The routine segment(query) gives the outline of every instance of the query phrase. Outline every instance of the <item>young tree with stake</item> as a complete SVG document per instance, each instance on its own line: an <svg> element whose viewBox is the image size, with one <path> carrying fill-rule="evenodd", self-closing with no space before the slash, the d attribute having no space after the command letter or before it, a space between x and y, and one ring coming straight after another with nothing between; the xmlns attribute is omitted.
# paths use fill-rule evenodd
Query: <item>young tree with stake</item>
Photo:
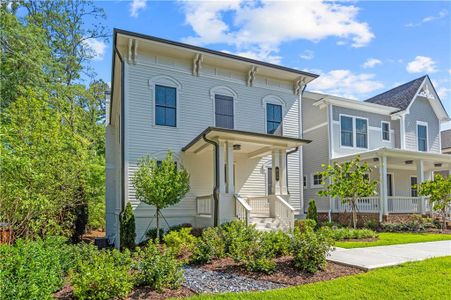
<svg viewBox="0 0 451 300"><path fill-rule="evenodd" d="M156 208L156 214L157 240L160 240L159 232L160 226L159 217L162 216L161 210L169 206L177 204L188 192L190 188L189 183L189 174L182 166L178 168L173 158L172 152L168 151L166 158L158 165L156 160L146 156L141 159L138 164L138 169L133 178L133 186L134 184L137 199Z"/></svg>

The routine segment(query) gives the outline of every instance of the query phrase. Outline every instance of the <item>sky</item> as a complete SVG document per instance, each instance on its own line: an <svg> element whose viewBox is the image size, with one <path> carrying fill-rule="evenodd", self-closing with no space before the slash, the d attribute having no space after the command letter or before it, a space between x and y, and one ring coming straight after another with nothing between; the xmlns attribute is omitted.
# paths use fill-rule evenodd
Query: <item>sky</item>
<svg viewBox="0 0 451 300"><path fill-rule="evenodd" d="M160 1L133 0L129 1L97 1L96 5L104 9L107 16L106 24L111 31L118 28L192 44L249 57L319 74L318 78L308 85L307 89L355 99L362 100L424 75L429 75L447 111L451 114L451 1L341 1L330 2L318 0L286 1ZM108 42L92 40L89 45L97 54L92 64L99 77L107 82L111 81L111 38ZM442 127L451 129L451 121Z"/></svg>

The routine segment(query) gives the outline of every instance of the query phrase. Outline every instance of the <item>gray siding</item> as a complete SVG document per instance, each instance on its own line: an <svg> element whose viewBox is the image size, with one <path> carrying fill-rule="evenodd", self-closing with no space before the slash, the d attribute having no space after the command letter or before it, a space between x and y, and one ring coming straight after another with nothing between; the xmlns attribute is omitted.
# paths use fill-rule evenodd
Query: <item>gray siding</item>
<svg viewBox="0 0 451 300"><path fill-rule="evenodd" d="M412 104L410 111L405 120L406 134L405 133L406 149L409 150L418 151L416 126L418 121L425 122L428 124L428 151L431 152L441 153L440 144L440 126L439 121L430 104L428 100L421 97L417 97Z"/></svg>

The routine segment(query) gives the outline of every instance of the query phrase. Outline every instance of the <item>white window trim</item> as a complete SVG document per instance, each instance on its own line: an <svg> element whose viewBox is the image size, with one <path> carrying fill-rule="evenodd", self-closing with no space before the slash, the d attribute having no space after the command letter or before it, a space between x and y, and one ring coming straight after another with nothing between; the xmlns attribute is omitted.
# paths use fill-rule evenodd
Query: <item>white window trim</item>
<svg viewBox="0 0 451 300"><path fill-rule="evenodd" d="M429 152L429 136L428 123L426 122L420 121L416 121L416 137L417 151L419 151L423 152L424 151L419 150L419 145L418 141L419 137L419 129L418 131L419 126L425 126L426 128L426 150L425 152Z"/></svg>
<svg viewBox="0 0 451 300"><path fill-rule="evenodd" d="M264 110L264 133L267 133L267 104L280 105L282 108L282 118L281 122L282 128L282 137L284 130L285 124L284 124L286 112L286 104L284 100L280 97L275 95L266 95L266 96L262 98L262 106Z"/></svg>
<svg viewBox="0 0 451 300"><path fill-rule="evenodd" d="M149 87L152 91L152 115L153 119L152 122L152 126L156 128L162 128L171 130L175 130L179 127L180 123L179 117L180 103L180 98L182 87L181 83L176 79L170 76L163 75L159 76L156 76L149 79ZM160 125L156 124L156 85L158 85L175 88L176 90L176 126L172 126Z"/></svg>
<svg viewBox="0 0 451 300"><path fill-rule="evenodd" d="M212 108L213 112L212 117L212 122L213 126L216 126L216 113L215 100L215 96L218 95L228 96L233 98L233 128L236 128L236 105L238 97L238 94L232 89L226 86L217 86L210 89L210 98L212 102Z"/></svg>
<svg viewBox="0 0 451 300"><path fill-rule="evenodd" d="M317 173L313 173L311 174L310 175L310 188L314 189L315 188L321 188L325 186L322 184L314 184L314 175L320 175Z"/></svg>
<svg viewBox="0 0 451 300"><path fill-rule="evenodd" d="M381 140L384 142L391 142L391 123L387 121L381 121ZM388 140L384 139L384 135L383 124L388 124L388 130L389 138Z"/></svg>
<svg viewBox="0 0 451 300"><path fill-rule="evenodd" d="M339 132L340 148L355 149L369 149L369 122L368 118L363 117L344 114L339 114ZM352 120L352 130L353 130L352 134L353 142L353 146L347 146L342 144L341 133L341 120L342 116L351 118ZM365 120L367 124L367 134L366 132L367 147L357 147L356 130L356 119L358 119Z"/></svg>

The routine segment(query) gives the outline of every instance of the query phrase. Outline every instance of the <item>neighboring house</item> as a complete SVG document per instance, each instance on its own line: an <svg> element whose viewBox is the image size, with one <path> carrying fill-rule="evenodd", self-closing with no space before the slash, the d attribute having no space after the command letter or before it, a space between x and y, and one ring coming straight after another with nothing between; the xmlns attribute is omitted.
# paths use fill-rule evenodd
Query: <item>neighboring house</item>
<svg viewBox="0 0 451 300"><path fill-rule="evenodd" d="M376 216L381 220L387 218L389 214L426 213L429 208L424 198L419 197L413 185L431 178L433 172L451 170L451 156L441 153L440 123L450 120L428 76L424 76L414 80L364 101L353 100L310 92L305 92L302 98L304 138L312 140L311 144L305 146L303 150L304 170L304 207L306 211L309 199L315 199L319 211L329 214L329 218L337 217L339 213L350 210L349 206L343 205L340 200L317 197L317 193L322 187L322 177L316 173L322 170L321 165L348 161L358 156L372 167L371 177L379 181L377 196L359 199L358 206L359 212Z"/></svg>
<svg viewBox="0 0 451 300"><path fill-rule="evenodd" d="M302 155L301 146L309 142L302 138L301 99L305 86L318 76L310 73L194 46L121 30L115 30L113 40L112 88L106 133L106 234L110 241L118 245L119 229L119 215L128 201L132 204L136 223L137 242L141 242L147 229L155 226L154 218L155 210L136 199L132 179L140 158L148 154L161 161L169 150L173 151L177 164L186 168L190 175L190 192L176 205L163 210L163 214L170 226L187 222L197 227L216 225L237 218L250 222L258 222L259 227L277 226L283 228L292 226L295 215L303 212L302 169Z"/></svg>
<svg viewBox="0 0 451 300"><path fill-rule="evenodd" d="M447 129L449 130L442 131L441 134L441 147L442 153L449 154L451 154L451 129Z"/></svg>

